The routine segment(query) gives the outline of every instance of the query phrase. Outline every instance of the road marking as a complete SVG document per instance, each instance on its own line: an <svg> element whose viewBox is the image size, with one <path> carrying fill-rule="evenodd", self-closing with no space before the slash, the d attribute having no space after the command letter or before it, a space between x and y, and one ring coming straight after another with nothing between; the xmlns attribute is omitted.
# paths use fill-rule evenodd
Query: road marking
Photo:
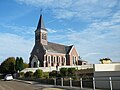
<svg viewBox="0 0 120 90"><path fill-rule="evenodd" d="M0 90L5 90L5 88L4 87L0 85Z"/></svg>

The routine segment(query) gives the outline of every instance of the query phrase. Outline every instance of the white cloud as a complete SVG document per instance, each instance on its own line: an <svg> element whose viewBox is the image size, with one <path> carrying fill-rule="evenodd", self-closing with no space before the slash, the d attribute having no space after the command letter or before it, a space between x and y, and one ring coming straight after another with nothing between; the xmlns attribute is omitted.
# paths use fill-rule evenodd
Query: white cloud
<svg viewBox="0 0 120 90"><path fill-rule="evenodd" d="M55 41L67 44L69 44L73 43L76 47L82 58L83 56L83 59L88 60L93 63L95 62L95 63L99 61L100 58L107 57L111 58L115 61L118 61L120 58L120 35L120 11L117 10L120 8L120 1L118 0L62 0L64 1L56 0L15 0L21 3L26 3L24 4L30 5L47 10L51 10L52 15L59 19L75 19L84 20L84 22L89 22L89 23L88 27L87 27L81 31L79 29L78 31L70 28L62 30L53 29L48 29L49 32L52 32L50 36L49 36L51 41ZM49 22L49 23L54 21L55 20ZM57 32L58 34L54 33ZM67 32L70 31L70 33Z"/></svg>
<svg viewBox="0 0 120 90"><path fill-rule="evenodd" d="M84 56L82 57L86 58L84 57L89 57L90 56L91 57L93 55L97 55L98 54L98 55L102 53L95 53L96 52L92 53L93 52L89 53L88 53Z"/></svg>
<svg viewBox="0 0 120 90"><path fill-rule="evenodd" d="M1 60L3 60L7 58L8 57L12 56L16 57L19 56L23 57L26 62L28 62L30 53L33 46L34 42L30 40L26 40L26 39L20 36L14 34L6 33L2 34L4 33L0 33L0 56Z"/></svg>
<svg viewBox="0 0 120 90"><path fill-rule="evenodd" d="M75 17L77 13L76 12L72 12L68 10L62 9L58 9L60 10L54 10L53 13L54 13L56 18L60 19L64 18L62 19L71 19L74 15ZM62 13L62 14L61 15L61 13Z"/></svg>
<svg viewBox="0 0 120 90"><path fill-rule="evenodd" d="M68 35L70 42L74 43L78 50L78 51L83 59L86 59L93 63L97 62L101 58L105 57L109 57L113 59L113 61L119 61L120 57L120 49L119 51L120 47L120 24L119 24L115 22L112 21L116 21L114 20L119 19L118 14L115 18L113 15L114 19L112 17L111 19L107 21L105 20L102 22L94 22L89 25L89 27L80 32L76 32L69 35Z"/></svg>
<svg viewBox="0 0 120 90"><path fill-rule="evenodd" d="M46 7L57 8L64 8L67 7L65 8L69 7L72 2L72 0L65 0L61 2L60 0L55 1L57 0L15 0L21 3L26 3L24 4L31 5L37 7L44 7L48 8ZM53 4L54 4L54 5L53 6Z"/></svg>
<svg viewBox="0 0 120 90"><path fill-rule="evenodd" d="M120 11L119 11L115 13L112 18L112 22L117 23L119 23L120 25Z"/></svg>
<svg viewBox="0 0 120 90"><path fill-rule="evenodd" d="M118 12L117 12L113 14L109 20L97 21L90 23L88 27L82 31L76 31L70 28L63 30L55 30L58 31L64 31L64 34L56 34L49 36L52 42L53 41L58 41L58 42L70 45L70 44L74 44L78 51L80 55L83 59L87 60L91 63L98 63L100 58L108 57L112 59L114 61L119 61L120 57L120 39L120 21L115 21L120 19L119 14Z"/></svg>
<svg viewBox="0 0 120 90"><path fill-rule="evenodd" d="M67 19L71 19L72 17L76 17L76 18L88 20L90 19L90 20L97 18L102 19L106 17L111 16L112 13L111 12L113 11L113 7L119 7L120 3L119 0L62 0L64 1L56 0L15 0L21 3L26 3L24 4L31 5L37 7L42 8L46 10L50 10L54 13L55 17L60 19L62 18Z"/></svg>
<svg viewBox="0 0 120 90"><path fill-rule="evenodd" d="M33 36L34 34L35 27L22 26L18 26L14 24L8 24L0 23L0 27L5 29L5 31L12 33L17 34L21 36L27 37L31 35Z"/></svg>
<svg viewBox="0 0 120 90"><path fill-rule="evenodd" d="M48 33L56 33L58 31L48 28L47 27Z"/></svg>

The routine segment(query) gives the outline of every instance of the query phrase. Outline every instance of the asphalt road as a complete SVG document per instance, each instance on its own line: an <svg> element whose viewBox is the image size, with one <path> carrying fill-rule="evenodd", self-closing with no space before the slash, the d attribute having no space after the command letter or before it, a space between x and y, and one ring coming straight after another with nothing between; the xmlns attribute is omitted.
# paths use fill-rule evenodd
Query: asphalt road
<svg viewBox="0 0 120 90"><path fill-rule="evenodd" d="M0 90L43 90L38 87L33 86L33 85L20 82L14 81L4 81L0 80Z"/></svg>
<svg viewBox="0 0 120 90"><path fill-rule="evenodd" d="M63 89L57 88L49 87L46 85L42 85L42 86L38 84L30 84L26 83L13 80L14 81L8 81L0 80L0 90L66 90L68 89Z"/></svg>
<svg viewBox="0 0 120 90"><path fill-rule="evenodd" d="M67 86L68 87L65 87L62 89L62 87L55 87L52 85L46 85L36 84L32 84L28 83L30 84L27 83L14 80L12 81L6 81L0 80L0 90L88 90L92 90L94 89L89 89L85 88L87 89L83 88L85 89L76 88L72 88ZM95 90L99 90L101 89L97 89Z"/></svg>

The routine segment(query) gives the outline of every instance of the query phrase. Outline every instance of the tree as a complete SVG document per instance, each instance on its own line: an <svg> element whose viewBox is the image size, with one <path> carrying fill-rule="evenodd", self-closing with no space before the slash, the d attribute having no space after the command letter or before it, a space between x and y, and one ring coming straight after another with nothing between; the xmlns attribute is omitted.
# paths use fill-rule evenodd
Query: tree
<svg viewBox="0 0 120 90"><path fill-rule="evenodd" d="M23 61L22 57L20 57L19 62L20 65L19 68L20 71L23 70Z"/></svg>
<svg viewBox="0 0 120 90"><path fill-rule="evenodd" d="M23 69L28 68L30 66L26 63L23 63Z"/></svg>
<svg viewBox="0 0 120 90"><path fill-rule="evenodd" d="M50 75L48 76L53 77L57 77L57 72L58 71L54 70L48 74Z"/></svg>
<svg viewBox="0 0 120 90"><path fill-rule="evenodd" d="M17 72L19 69L19 57L16 57L15 68Z"/></svg>
<svg viewBox="0 0 120 90"><path fill-rule="evenodd" d="M20 71L24 69L24 65L22 57L18 58L20 57L18 57L17 56L15 65L16 71Z"/></svg>
<svg viewBox="0 0 120 90"><path fill-rule="evenodd" d="M49 72L43 72L43 77L47 79L49 78Z"/></svg>
<svg viewBox="0 0 120 90"><path fill-rule="evenodd" d="M43 71L39 69L37 69L34 74L35 77L37 78L41 78L43 75Z"/></svg>
<svg viewBox="0 0 120 90"><path fill-rule="evenodd" d="M76 69L74 68L68 68L68 75L70 76L74 76L75 74Z"/></svg>
<svg viewBox="0 0 120 90"><path fill-rule="evenodd" d="M8 58L4 61L1 63L1 68L0 66L1 72L1 73L5 74L12 73L12 75L15 71L15 58L14 57L10 57Z"/></svg>
<svg viewBox="0 0 120 90"><path fill-rule="evenodd" d="M103 58L99 60L102 64L108 64L112 62L113 61L109 58Z"/></svg>
<svg viewBox="0 0 120 90"><path fill-rule="evenodd" d="M68 68L61 68L60 71L61 76L63 76L63 77L68 75Z"/></svg>

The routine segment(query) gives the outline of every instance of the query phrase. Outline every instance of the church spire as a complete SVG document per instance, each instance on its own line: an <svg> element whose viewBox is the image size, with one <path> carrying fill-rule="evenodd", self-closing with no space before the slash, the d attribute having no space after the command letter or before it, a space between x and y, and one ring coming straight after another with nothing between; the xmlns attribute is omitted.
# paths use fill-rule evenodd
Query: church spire
<svg viewBox="0 0 120 90"><path fill-rule="evenodd" d="M40 17L37 28L37 30L43 29L46 30L44 24L43 19L41 14Z"/></svg>
<svg viewBox="0 0 120 90"><path fill-rule="evenodd" d="M40 16L37 28L35 31L35 43L40 43L44 45L47 45L47 29L45 28L42 16L41 14Z"/></svg>

